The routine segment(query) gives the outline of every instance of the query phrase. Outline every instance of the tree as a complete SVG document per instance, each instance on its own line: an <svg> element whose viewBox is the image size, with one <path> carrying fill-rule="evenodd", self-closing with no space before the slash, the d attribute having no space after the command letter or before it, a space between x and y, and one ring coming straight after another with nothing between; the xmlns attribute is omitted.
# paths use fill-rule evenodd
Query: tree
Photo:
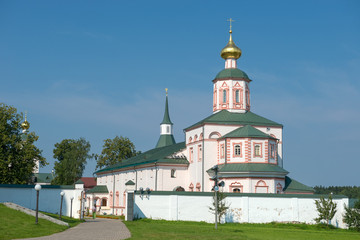
<svg viewBox="0 0 360 240"><path fill-rule="evenodd" d="M39 161L39 166L44 166L48 164L45 158L41 156L41 151L33 144L38 140L38 136L33 132L26 132L22 133L21 122L23 118L23 114L18 114L16 108L0 103L0 184L25 184L31 182L31 177L33 170L36 165L36 161Z"/></svg>
<svg viewBox="0 0 360 240"><path fill-rule="evenodd" d="M140 152L136 152L135 147L135 145L126 137L119 136L121 137L119 137L117 136L113 139L108 139L104 140L103 151L102 149L101 155L97 158L97 162L96 169L101 169L99 168L110 166L120 162L125 159L127 159L137 155Z"/></svg>
<svg viewBox="0 0 360 240"><path fill-rule="evenodd" d="M220 224L222 216L224 215L229 207L230 206L226 205L226 201L225 200L226 196L223 192L219 191L217 193L217 200L218 212L217 210L218 216L218 221ZM215 196L215 190L214 193L212 207L209 207L210 211L215 214L216 205Z"/></svg>
<svg viewBox="0 0 360 240"><path fill-rule="evenodd" d="M331 220L334 216L337 210L336 211L337 204L332 201L332 194L329 194L329 198L327 200L322 197L320 197L320 200L315 200L316 207L319 214L319 217L314 220L318 223L319 223L323 220L327 220L326 221L327 226Z"/></svg>
<svg viewBox="0 0 360 240"><path fill-rule="evenodd" d="M352 228L358 231L360 231L360 200L359 200L355 203L354 208L346 207L345 205L345 209L344 222L349 226L347 227Z"/></svg>
<svg viewBox="0 0 360 240"><path fill-rule="evenodd" d="M82 175L86 165L87 159L91 159L94 156L89 154L90 148L90 143L83 138L81 138L77 140L71 139L65 139L60 142L55 144L55 149L53 150L54 156L57 160L54 167L55 171L55 177L52 182L52 184L61 185L68 185L72 184L78 180Z"/></svg>

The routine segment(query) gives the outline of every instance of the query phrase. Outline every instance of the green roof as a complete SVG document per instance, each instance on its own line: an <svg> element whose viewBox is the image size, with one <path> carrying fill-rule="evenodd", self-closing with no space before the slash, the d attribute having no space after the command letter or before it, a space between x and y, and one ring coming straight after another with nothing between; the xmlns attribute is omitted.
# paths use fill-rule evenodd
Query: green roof
<svg viewBox="0 0 360 240"><path fill-rule="evenodd" d="M244 172L244 173L251 172L275 172L287 174L288 172L284 169L278 166L279 165L264 163L233 163L229 164L219 165L219 173L230 173L237 172L235 173ZM208 170L208 172L210 171L212 170Z"/></svg>
<svg viewBox="0 0 360 240"><path fill-rule="evenodd" d="M244 79L250 81L251 81L246 73L237 68L229 68L221 71L217 74L214 80L223 79Z"/></svg>
<svg viewBox="0 0 360 240"><path fill-rule="evenodd" d="M75 184L84 184L84 182L80 179L76 181Z"/></svg>
<svg viewBox="0 0 360 240"><path fill-rule="evenodd" d="M163 147L155 148L140 154L134 157L124 160L121 162L97 171L96 170L95 174L117 170L124 168L140 166L145 164L158 163L184 164L190 164L184 155L184 157L177 157L172 155L178 152L186 147L184 142L179 143Z"/></svg>
<svg viewBox="0 0 360 240"><path fill-rule="evenodd" d="M223 125L244 125L261 126L265 126L282 127L282 125L273 121L267 119L249 111L245 113L238 113L230 112L226 110L222 110L218 112L217 112L187 128L185 130L199 126L207 123Z"/></svg>
<svg viewBox="0 0 360 240"><path fill-rule="evenodd" d="M106 185L98 185L96 186L91 189L86 192L88 193L107 193L109 192Z"/></svg>
<svg viewBox="0 0 360 240"><path fill-rule="evenodd" d="M54 178L53 174L51 173L33 173L33 176L37 178L36 179L35 182L38 183L51 183L51 182Z"/></svg>
<svg viewBox="0 0 360 240"><path fill-rule="evenodd" d="M131 180L130 180L126 182L125 185L135 185L135 183Z"/></svg>
<svg viewBox="0 0 360 240"><path fill-rule="evenodd" d="M286 193L290 193L294 192L299 193L299 192L304 193L314 193L315 191L314 189L303 184L291 178L286 176L285 179L285 183L284 192Z"/></svg>
<svg viewBox="0 0 360 240"><path fill-rule="evenodd" d="M243 127L238 128L231 132L223 136L222 138L240 138L244 137L259 138L264 138L277 139L249 125L246 125Z"/></svg>
<svg viewBox="0 0 360 240"><path fill-rule="evenodd" d="M168 135L166 134L162 134L162 136L161 134L157 143L156 148L172 145L176 143L173 135L172 134Z"/></svg>
<svg viewBox="0 0 360 240"><path fill-rule="evenodd" d="M171 124L171 125L173 124L170 119L169 115L168 104L168 96L166 96L165 110L163 120L161 123L162 124Z"/></svg>

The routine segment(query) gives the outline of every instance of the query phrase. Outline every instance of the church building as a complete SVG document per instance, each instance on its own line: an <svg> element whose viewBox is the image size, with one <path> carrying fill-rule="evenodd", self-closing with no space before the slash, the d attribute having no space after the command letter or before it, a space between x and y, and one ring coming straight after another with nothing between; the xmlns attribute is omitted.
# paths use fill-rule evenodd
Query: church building
<svg viewBox="0 0 360 240"><path fill-rule="evenodd" d="M230 27L230 37L228 43L222 50L220 55L225 61L225 68L218 73L212 81L213 87L213 113L209 116L184 129L185 137L185 142L176 143L173 134L173 124L170 119L168 97L166 89L165 109L164 116L160 126L160 136L155 148L114 165L97 171L97 186L87 193L89 205L94 202L104 212L122 214L125 207L125 192L131 186L136 190L163 191L191 191L211 192L214 186L214 181L210 178L213 174L211 168L217 164L219 179L225 183L219 191L240 193L299 194L313 194L315 190L288 177L288 172L283 167L283 125L270 120L251 112L250 95L250 85L252 81L245 72L237 68L237 60L241 55L241 50L235 44L232 38L232 31Z"/></svg>

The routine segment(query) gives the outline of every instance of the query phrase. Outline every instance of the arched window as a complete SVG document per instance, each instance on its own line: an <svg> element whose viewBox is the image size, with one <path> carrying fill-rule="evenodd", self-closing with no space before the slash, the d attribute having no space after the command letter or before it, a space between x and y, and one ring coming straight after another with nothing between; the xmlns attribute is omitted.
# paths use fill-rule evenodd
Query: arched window
<svg viewBox="0 0 360 240"><path fill-rule="evenodd" d="M226 103L227 97L227 91L225 90L223 90L223 103Z"/></svg>
<svg viewBox="0 0 360 240"><path fill-rule="evenodd" d="M241 91L237 90L236 89L235 94L236 103L239 103L240 101L240 92Z"/></svg>
<svg viewBox="0 0 360 240"><path fill-rule="evenodd" d="M276 187L276 193L280 194L281 192L282 194L282 186L279 182Z"/></svg>
<svg viewBox="0 0 360 240"><path fill-rule="evenodd" d="M235 193L240 193L241 192L240 188L234 188L233 191Z"/></svg>
<svg viewBox="0 0 360 240"><path fill-rule="evenodd" d="M240 156L241 154L241 146L239 145L235 145L234 148L234 155L236 156Z"/></svg>
<svg viewBox="0 0 360 240"><path fill-rule="evenodd" d="M194 186L192 182L189 186L189 191L193 192L194 188Z"/></svg>
<svg viewBox="0 0 360 240"><path fill-rule="evenodd" d="M201 184L198 182L196 185L196 191L200 192L201 190Z"/></svg>

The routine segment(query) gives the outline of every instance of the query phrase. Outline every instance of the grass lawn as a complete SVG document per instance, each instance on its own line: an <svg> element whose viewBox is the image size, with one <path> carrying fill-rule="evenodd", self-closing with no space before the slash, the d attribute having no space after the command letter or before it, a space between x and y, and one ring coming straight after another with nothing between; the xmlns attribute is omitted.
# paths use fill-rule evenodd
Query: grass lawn
<svg viewBox="0 0 360 240"><path fill-rule="evenodd" d="M66 230L69 227L59 225L43 219L38 218L38 225L35 224L35 217L26 214L16 210L7 207L0 203L0 239L3 240L19 238L26 238L43 236L50 235L54 233ZM67 216L63 220L67 221L71 227L72 226L77 225L81 220L72 219L66 220Z"/></svg>
<svg viewBox="0 0 360 240"><path fill-rule="evenodd" d="M130 231L133 239L218 239L235 239L239 240L243 239L256 240L279 240L283 239L300 240L339 240L343 239L350 240L360 240L360 233L341 229L328 229L318 225L294 224L280 224L276 223L264 224L233 224L231 223L218 225L218 230L214 230L214 224L210 224L202 222L189 222L142 219L140 220L129 222L124 222Z"/></svg>

